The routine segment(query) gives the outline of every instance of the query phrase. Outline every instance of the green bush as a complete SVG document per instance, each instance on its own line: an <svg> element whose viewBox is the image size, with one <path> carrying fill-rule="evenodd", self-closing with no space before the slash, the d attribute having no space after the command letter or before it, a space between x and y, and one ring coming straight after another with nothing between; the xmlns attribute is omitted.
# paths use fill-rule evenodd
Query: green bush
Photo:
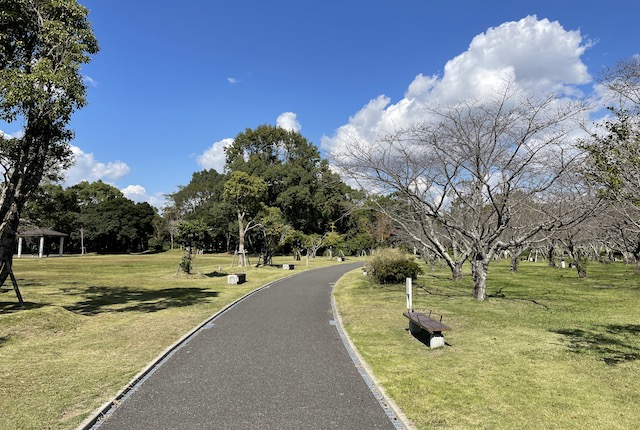
<svg viewBox="0 0 640 430"><path fill-rule="evenodd" d="M367 273L377 282L381 284L392 284L403 283L406 278L417 279L418 275L423 273L420 267L411 256L407 255L396 249L386 249L377 251L367 265Z"/></svg>

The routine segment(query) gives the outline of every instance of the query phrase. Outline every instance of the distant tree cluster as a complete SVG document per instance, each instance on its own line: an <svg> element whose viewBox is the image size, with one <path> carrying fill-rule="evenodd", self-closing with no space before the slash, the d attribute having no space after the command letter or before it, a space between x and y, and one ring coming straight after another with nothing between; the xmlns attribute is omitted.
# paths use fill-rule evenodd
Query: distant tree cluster
<svg viewBox="0 0 640 430"><path fill-rule="evenodd" d="M155 208L147 203L136 203L124 196L120 190L100 181L92 183L84 182L65 189L55 184L43 184L34 194L23 210L23 226L43 227L53 229L70 235L66 248L69 252L81 253L83 245L86 252L112 253L117 252L144 251L149 248L149 240L153 237L154 225L159 217Z"/></svg>
<svg viewBox="0 0 640 430"><path fill-rule="evenodd" d="M216 252L239 252L240 265L246 264L243 260L245 251L262 255L261 264L268 264L275 251L293 252L300 257L304 254L314 255L321 249L352 254L368 251L378 243L382 243L390 236L374 231L378 214L358 210L357 204L363 195L345 184L338 175L330 170L328 162L322 159L317 148L299 133L263 124L255 129L247 129L236 136L232 145L226 149L225 173L220 173L212 169L194 173L191 182L169 196L170 206L163 211L168 223L178 224L182 222L199 220L209 226L209 240L205 247Z"/></svg>

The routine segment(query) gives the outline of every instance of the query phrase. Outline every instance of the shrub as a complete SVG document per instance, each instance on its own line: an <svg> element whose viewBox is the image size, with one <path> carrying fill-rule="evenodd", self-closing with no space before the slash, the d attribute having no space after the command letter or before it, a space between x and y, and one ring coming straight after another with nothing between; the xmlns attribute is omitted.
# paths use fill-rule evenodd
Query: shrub
<svg viewBox="0 0 640 430"><path fill-rule="evenodd" d="M418 274L423 274L422 270L412 257L403 253L396 249L384 249L376 252L367 265L367 273L377 282L381 284L387 284L402 283L408 278L417 279Z"/></svg>

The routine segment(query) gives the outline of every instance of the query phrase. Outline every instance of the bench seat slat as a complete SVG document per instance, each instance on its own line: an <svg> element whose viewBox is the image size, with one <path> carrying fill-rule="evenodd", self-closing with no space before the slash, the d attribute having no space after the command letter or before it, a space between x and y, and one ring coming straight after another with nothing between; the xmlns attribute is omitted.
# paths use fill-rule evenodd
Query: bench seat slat
<svg viewBox="0 0 640 430"><path fill-rule="evenodd" d="M412 312L408 311L403 313L403 315L413 322L429 332L433 333L434 332L451 331L452 329L448 326L437 321L420 312Z"/></svg>

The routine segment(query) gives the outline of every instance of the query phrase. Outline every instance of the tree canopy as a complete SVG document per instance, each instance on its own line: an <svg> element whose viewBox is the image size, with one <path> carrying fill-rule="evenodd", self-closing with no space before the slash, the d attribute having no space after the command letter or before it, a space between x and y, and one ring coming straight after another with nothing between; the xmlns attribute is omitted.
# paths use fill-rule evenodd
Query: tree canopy
<svg viewBox="0 0 640 430"><path fill-rule="evenodd" d="M10 123L18 121L24 126L21 137L11 138L0 136L0 164L3 176L0 189L0 284L9 274L20 211L30 196L37 188L45 174L56 174L60 168L68 164L71 156L68 144L74 133L67 127L73 111L84 106L86 90L80 70L81 65L90 62L90 55L98 52L98 44L87 17L88 10L74 0L0 0L0 120Z"/></svg>

